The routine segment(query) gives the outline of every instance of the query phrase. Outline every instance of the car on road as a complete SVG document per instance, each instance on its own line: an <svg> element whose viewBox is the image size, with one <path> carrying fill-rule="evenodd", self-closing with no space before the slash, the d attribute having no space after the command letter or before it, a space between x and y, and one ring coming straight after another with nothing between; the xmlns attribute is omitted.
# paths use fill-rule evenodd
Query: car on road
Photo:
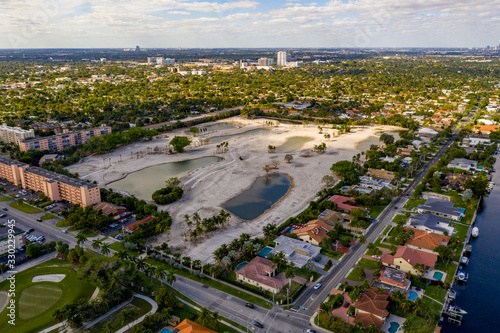
<svg viewBox="0 0 500 333"><path fill-rule="evenodd" d="M117 235L113 238L120 240L124 238L123 237L122 235Z"/></svg>
<svg viewBox="0 0 500 333"><path fill-rule="evenodd" d="M8 208L4 207L6 208L3 208L4 211L8 211Z"/></svg>
<svg viewBox="0 0 500 333"><path fill-rule="evenodd" d="M8 215L4 213L2 214L0 214L0 218L6 217Z"/></svg>
<svg viewBox="0 0 500 333"><path fill-rule="evenodd" d="M117 226L119 224L113 223L108 226L112 228L113 228Z"/></svg>
<svg viewBox="0 0 500 333"><path fill-rule="evenodd" d="M314 290L317 290L321 288L322 287L321 283L318 283L314 286Z"/></svg>
<svg viewBox="0 0 500 333"><path fill-rule="evenodd" d="M396 206L394 206L394 209L398 209L398 207Z"/></svg>
<svg viewBox="0 0 500 333"><path fill-rule="evenodd" d="M62 230L63 233L67 234L67 230Z"/></svg>
<svg viewBox="0 0 500 333"><path fill-rule="evenodd" d="M310 333L317 333L315 330L311 329L307 329L307 331L305 332Z"/></svg>
<svg viewBox="0 0 500 333"><path fill-rule="evenodd" d="M350 305L350 303L349 302L345 302L343 305L344 308L348 308Z"/></svg>
<svg viewBox="0 0 500 333"><path fill-rule="evenodd" d="M42 222L42 219L41 218L37 218L36 221L41 222Z"/></svg>
<svg viewBox="0 0 500 333"><path fill-rule="evenodd" d="M251 303L247 303L246 302L245 307L253 309L256 307Z"/></svg>
<svg viewBox="0 0 500 333"><path fill-rule="evenodd" d="M34 231L36 230L34 228L30 228L26 231L29 233L33 232Z"/></svg>
<svg viewBox="0 0 500 333"><path fill-rule="evenodd" d="M254 320L253 325L260 328L264 328L264 325L261 323L257 321L255 321Z"/></svg>

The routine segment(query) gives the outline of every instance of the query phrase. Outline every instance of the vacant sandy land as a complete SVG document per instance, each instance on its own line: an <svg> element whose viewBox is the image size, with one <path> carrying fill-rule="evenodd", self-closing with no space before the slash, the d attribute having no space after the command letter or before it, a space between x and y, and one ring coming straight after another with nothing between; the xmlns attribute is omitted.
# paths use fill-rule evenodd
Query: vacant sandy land
<svg viewBox="0 0 500 333"><path fill-rule="evenodd" d="M45 275L41 275L33 277L32 282L47 282L45 281L52 282L58 282L62 281L65 277L67 275L63 274L49 274Z"/></svg>
<svg viewBox="0 0 500 333"><path fill-rule="evenodd" d="M220 155L226 160L194 170L180 180L185 191L182 199L172 204L159 207L168 210L174 219L170 235L158 235L151 243L158 244L165 241L177 251L205 262L209 261L214 250L224 243L229 243L243 232L255 236L262 234L262 227L269 223L279 224L304 209L322 187L321 179L324 175L329 174L331 165L339 160L351 160L359 151L355 149L358 143L374 135L381 130L388 131L401 129L393 126L374 126L354 129L351 133L325 140L324 133L334 134L334 130L324 128L322 135L314 124L310 126L281 124L276 127L265 127L265 120L249 120L238 118L231 118L244 127L208 135L217 136L245 132L260 125L270 131L252 132L229 140L229 151ZM216 231L195 242L186 242L184 235L189 233L183 215L198 212L202 218L212 216L224 207L225 202L249 188L257 178L266 174L261 167L277 160L281 165L274 171L290 176L293 180L293 186L283 198L270 209L253 221L245 221L233 216L223 230ZM165 152L168 139L159 139L148 142L142 142L120 148L108 154L86 158L82 163L69 168L71 172L77 172L81 175L88 175L86 179L97 181L101 186L121 178L129 173L152 165L214 155L215 151L215 144L194 148L182 154L168 155L164 153L147 155L147 146L153 149L157 146ZM281 146L289 137L304 136L314 138L300 149L290 153L294 158L290 164L284 161L285 153L268 154L268 145ZM323 142L327 143L327 150L325 154L310 153L310 157L303 157L305 151L312 151L313 147ZM184 129L175 133L168 133L171 139L175 134L184 135ZM144 157L137 159L136 151L144 152ZM102 160L111 158L111 167L108 161ZM119 163L121 153L123 159Z"/></svg>

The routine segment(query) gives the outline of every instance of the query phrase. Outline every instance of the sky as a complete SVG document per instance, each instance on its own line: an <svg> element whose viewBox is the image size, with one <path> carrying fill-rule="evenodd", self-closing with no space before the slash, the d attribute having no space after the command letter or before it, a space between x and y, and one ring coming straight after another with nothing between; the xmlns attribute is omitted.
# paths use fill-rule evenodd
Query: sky
<svg viewBox="0 0 500 333"><path fill-rule="evenodd" d="M500 42L500 0L336 0L330 1L282 0L204 0L197 1L174 0L0 0L0 48L134 48L137 44L144 48L240 48L359 47L471 47L499 46Z"/></svg>

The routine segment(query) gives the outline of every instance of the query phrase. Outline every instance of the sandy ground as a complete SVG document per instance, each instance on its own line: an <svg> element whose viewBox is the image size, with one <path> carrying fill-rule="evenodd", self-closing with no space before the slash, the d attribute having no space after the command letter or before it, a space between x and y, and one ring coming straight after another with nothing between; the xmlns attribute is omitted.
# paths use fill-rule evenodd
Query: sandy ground
<svg viewBox="0 0 500 333"><path fill-rule="evenodd" d="M53 282L58 282L62 281L65 277L67 275L63 274L50 274L46 275L42 275L33 277L32 282L46 282L44 281Z"/></svg>
<svg viewBox="0 0 500 333"><path fill-rule="evenodd" d="M221 132L205 134L201 137L210 137L242 133L255 128L264 127L270 131L253 132L230 139L228 152L220 155L226 160L194 170L181 179L185 193L182 199L160 209L167 209L174 218L171 233L167 235L161 235L152 240L153 245L166 242L184 255L206 262L210 261L213 251L224 243L229 243L243 232L255 236L262 234L262 227L269 223L279 224L304 209L322 187L321 177L330 173L331 164L341 160L351 160L353 156L360 152L356 148L360 142L381 131L392 131L401 129L393 126L369 126L353 129L351 133L328 139L323 138L325 133L334 134L335 130L325 127L321 135L316 124L310 126L282 124L271 127L265 125L266 119L251 120L235 117L222 121L235 123L240 127ZM234 216L230 218L230 222L221 230L216 231L195 242L186 242L184 235L189 233L183 218L185 214L199 213L202 218L214 215L224 206L225 202L249 188L257 178L266 174L261 167L277 160L280 164L279 169L274 171L291 176L293 185L286 195L270 209L253 221L244 221ZM166 155L169 138L161 138L150 141L137 143L119 148L107 154L87 157L83 162L68 168L72 172L78 172L82 178L97 181L100 187L124 177L129 173L158 164L215 155L215 144L192 147L182 154ZM306 136L314 139L298 150L290 153L294 160L289 164L284 161L285 153L268 154L268 145L281 146L289 137ZM326 142L327 150L325 154L312 153L313 146ZM185 128L168 134L171 139L175 135L185 135ZM162 151L158 154L148 154L148 146L152 151L156 146ZM310 157L303 157L304 151L311 151ZM136 156L139 151L143 153L142 158Z"/></svg>

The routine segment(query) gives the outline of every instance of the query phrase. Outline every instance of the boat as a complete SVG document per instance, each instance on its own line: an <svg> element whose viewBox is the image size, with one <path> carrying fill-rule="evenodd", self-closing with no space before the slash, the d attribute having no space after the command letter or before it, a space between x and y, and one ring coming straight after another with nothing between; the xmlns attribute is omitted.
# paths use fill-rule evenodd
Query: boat
<svg viewBox="0 0 500 333"><path fill-rule="evenodd" d="M479 229L476 227L475 226L472 230L472 237L477 238L479 234Z"/></svg>
<svg viewBox="0 0 500 333"><path fill-rule="evenodd" d="M469 254L471 254L472 250L472 245L468 244L466 247L465 252Z"/></svg>
<svg viewBox="0 0 500 333"><path fill-rule="evenodd" d="M468 264L469 260L469 258L465 256L462 256L460 260L460 263L466 265Z"/></svg>
<svg viewBox="0 0 500 333"><path fill-rule="evenodd" d="M458 274L458 280L461 281L466 282L468 278L468 274L464 273L466 272L460 271Z"/></svg>
<svg viewBox="0 0 500 333"><path fill-rule="evenodd" d="M463 315L468 314L467 312L459 307L454 305L450 305L448 309L448 311L454 313Z"/></svg>
<svg viewBox="0 0 500 333"><path fill-rule="evenodd" d="M454 302L456 298L456 291L454 290L450 290L448 297L450 302Z"/></svg>

